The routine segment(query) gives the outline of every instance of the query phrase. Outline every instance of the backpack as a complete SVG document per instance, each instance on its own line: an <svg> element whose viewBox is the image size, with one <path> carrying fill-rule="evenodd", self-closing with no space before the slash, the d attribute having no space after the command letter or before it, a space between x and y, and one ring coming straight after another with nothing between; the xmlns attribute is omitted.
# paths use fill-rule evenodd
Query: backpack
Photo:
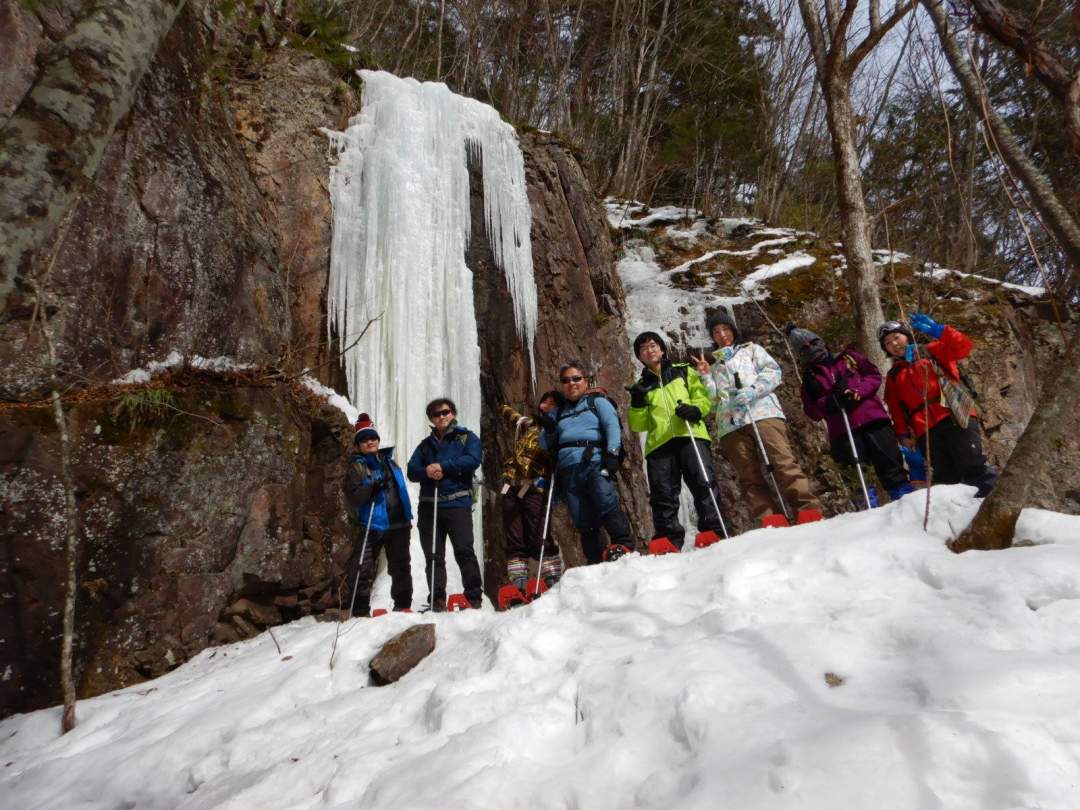
<svg viewBox="0 0 1080 810"><path fill-rule="evenodd" d="M627 432L626 426L623 421L623 417L616 402L603 387L595 387L587 390L582 398L599 423L599 416L595 401L596 397L603 397L612 405L620 424L621 441L618 453L619 464L622 464L627 455L625 447ZM556 416L556 423L570 415L563 413L566 409L565 404L559 406Z"/></svg>

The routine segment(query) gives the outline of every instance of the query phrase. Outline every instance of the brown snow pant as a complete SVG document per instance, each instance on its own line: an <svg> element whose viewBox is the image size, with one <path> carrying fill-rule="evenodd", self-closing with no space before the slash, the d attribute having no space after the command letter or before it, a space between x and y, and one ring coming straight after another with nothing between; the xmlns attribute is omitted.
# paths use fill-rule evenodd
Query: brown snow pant
<svg viewBox="0 0 1080 810"><path fill-rule="evenodd" d="M746 425L722 437L720 443L722 454L735 468L740 486L749 502L749 507L755 521L772 512L783 513L783 508L777 503L774 508L772 486L766 475L752 426ZM809 483L793 455L786 432L785 421L776 417L758 421L757 426L774 470L777 483L794 519L796 511L804 509L821 509L820 504L810 491Z"/></svg>

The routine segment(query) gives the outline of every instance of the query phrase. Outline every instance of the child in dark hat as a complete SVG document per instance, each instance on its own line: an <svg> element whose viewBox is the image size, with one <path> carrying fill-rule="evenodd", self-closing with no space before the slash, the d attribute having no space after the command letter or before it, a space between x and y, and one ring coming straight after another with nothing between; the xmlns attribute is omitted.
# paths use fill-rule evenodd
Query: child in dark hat
<svg viewBox="0 0 1080 810"><path fill-rule="evenodd" d="M391 595L395 612L411 609L412 589L410 542L413 515L406 483L401 470L393 460L393 448L380 448L380 437L367 413L361 413L355 426L353 451L343 485L351 524L354 528L353 551L347 564L345 575L346 594L354 616L369 616L370 597L379 551L385 549L391 581Z"/></svg>

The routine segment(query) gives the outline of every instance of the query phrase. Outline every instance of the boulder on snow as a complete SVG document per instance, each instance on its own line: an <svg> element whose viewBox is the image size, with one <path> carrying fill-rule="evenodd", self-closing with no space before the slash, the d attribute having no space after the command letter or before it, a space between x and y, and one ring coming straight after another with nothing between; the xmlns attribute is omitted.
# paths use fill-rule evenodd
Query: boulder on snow
<svg viewBox="0 0 1080 810"><path fill-rule="evenodd" d="M377 685L384 685L395 682L406 674L435 649L435 624L413 625L386 643L375 657L371 660L370 669L373 682Z"/></svg>

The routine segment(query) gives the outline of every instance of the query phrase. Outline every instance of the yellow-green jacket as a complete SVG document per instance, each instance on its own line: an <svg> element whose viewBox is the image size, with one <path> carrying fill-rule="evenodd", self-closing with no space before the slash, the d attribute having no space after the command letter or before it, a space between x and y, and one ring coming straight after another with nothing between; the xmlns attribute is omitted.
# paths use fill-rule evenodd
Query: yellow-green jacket
<svg viewBox="0 0 1080 810"><path fill-rule="evenodd" d="M631 407L628 412L628 425L631 430L648 433L644 452L647 456L672 438L688 436L686 422L674 412L680 402L691 405L699 409L703 417L708 414L712 406L708 391L697 371L686 363L672 364L665 358L661 361L660 378L646 367L643 371L641 377L631 388ZM711 441L704 420L690 423L694 437ZM642 398L646 404L641 406Z"/></svg>

